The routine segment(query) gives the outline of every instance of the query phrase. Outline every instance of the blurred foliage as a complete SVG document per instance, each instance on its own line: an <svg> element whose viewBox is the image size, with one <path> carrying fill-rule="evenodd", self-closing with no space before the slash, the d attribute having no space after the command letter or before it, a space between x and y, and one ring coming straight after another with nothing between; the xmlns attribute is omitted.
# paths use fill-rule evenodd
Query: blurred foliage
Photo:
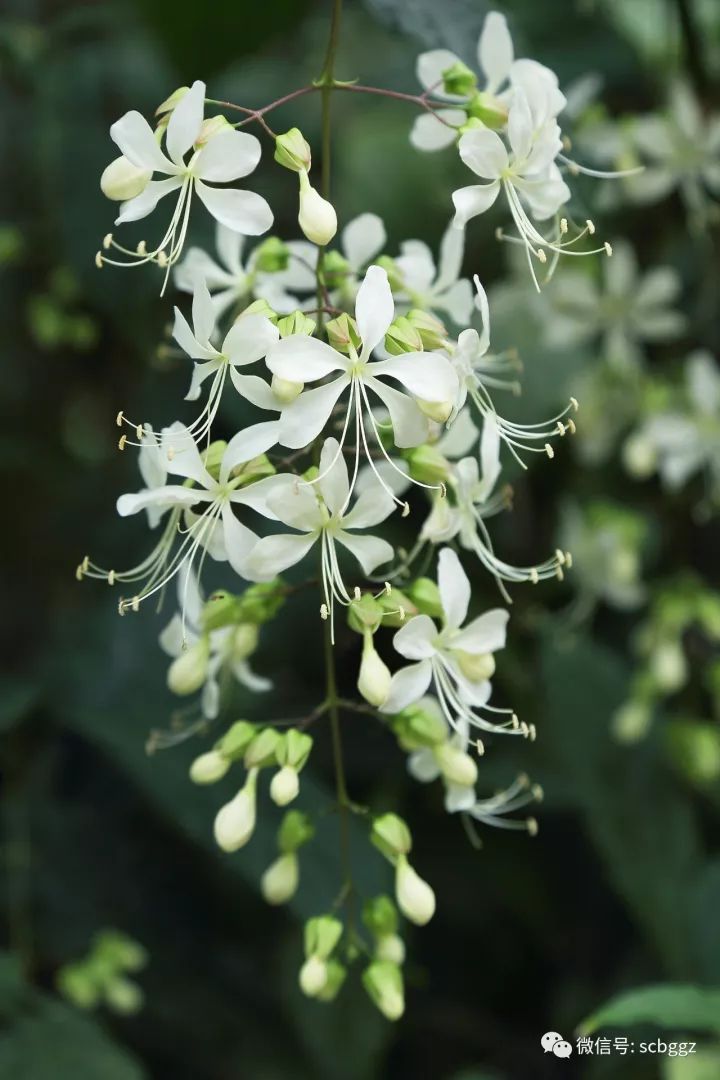
<svg viewBox="0 0 720 1080"><path fill-rule="evenodd" d="M694 679L662 706L645 739L630 747L615 740L610 719L628 699L636 673L633 638L643 615L617 611L599 598L593 619L572 623L573 584L515 592L512 643L498 665L497 694L541 733L534 746L494 747L482 764L489 791L525 768L547 792L537 841L492 833L475 854L435 788L404 782L402 757L381 731L354 715L345 722L352 791L368 805L396 808L412 823L419 865L441 899L436 920L412 942L407 1014L395 1029L379 1016L352 981L332 1010L304 1000L295 986L301 956L296 922L328 905L335 892L336 821L327 816L301 858L301 887L287 913L266 908L256 884L274 855L275 812L262 804L254 843L237 856L223 856L211 843L211 818L228 791L196 789L186 781L194 744L149 757L144 750L150 730L170 727L172 708L155 639L167 616L117 619L113 593L75 584L72 570L88 547L112 560L140 550L141 525L115 520L114 497L135 484L133 460L114 453L113 421L119 406L166 423L168 401L185 393L185 366L162 354L171 304L157 301L152 274L97 272L92 257L113 216L98 190L98 176L113 154L107 127L128 107L149 111L176 85L207 77L217 97L258 105L308 81L320 69L329 14L320 2L195 6L136 0L131 4L61 0L6 0L0 19L0 166L4 196L0 234L0 319L4 359L0 456L4 473L4 663L0 699L3 780L2 907L5 953L0 959L0 1076L21 1080L221 1080L339 1080L425 1075L450 1080L524 1080L558 1075L538 1044L546 1029L572 1033L582 1021L717 1030L716 1018L702 1025L689 1006L715 1001L720 983L720 869L717 725L710 688ZM557 69L564 84L592 70L604 80L603 99L614 114L658 107L668 76L684 67L717 106L720 22L716 3L508 0L505 9L521 55L531 53ZM668 497L654 479L638 485L609 457L593 468L567 448L516 481L515 511L498 522L496 545L508 558L525 564L553 545L563 504L611 503L643 521L645 572L659 582L687 568L717 587L718 522L694 519L698 487ZM465 173L453 154L423 157L409 147L407 105L337 94L333 186L341 222L367 209L385 218L392 243L416 235L437 243L449 215L449 194ZM447 46L471 59L486 5L472 0L348 3L338 74L395 89L414 89L414 58L421 48ZM643 266L667 261L683 275L683 308L693 329L679 346L649 348L650 378L666 376L692 344L718 348L717 238L691 239L678 199L661 206L614 213L611 228L635 242ZM134 1015L84 1014L55 995L55 984L107 925L142 943L150 959L140 978L146 1004ZM530 312L496 288L493 347L518 346L527 368L517 418L552 410L599 361L589 345L565 354L542 345ZM299 591L257 653L257 669L276 678L273 712L296 716L316 705L322 672L313 599ZM585 1060L583 1077L697 1080L720 1075L717 1050L710 1043L694 1061ZM512 263L491 237L500 213L473 229L465 266L497 285ZM296 236L294 191L266 153L258 177L284 236ZM306 807L322 806L332 777L327 740L320 739L302 783ZM317 147L318 103L305 99L278 114L278 129L296 122ZM356 875L367 892L387 888L386 866L355 843ZM358 641L348 632L338 643L342 681L352 686ZM701 30L702 55L688 49L679 13L689 8ZM689 629L689 664L705 665L709 646ZM239 697L237 713L262 721L264 703ZM477 574L478 605L496 603L493 583ZM593 198L590 182L579 184L579 214ZM608 1012L597 1005L629 990ZM197 240L209 240L209 229L198 219Z"/></svg>

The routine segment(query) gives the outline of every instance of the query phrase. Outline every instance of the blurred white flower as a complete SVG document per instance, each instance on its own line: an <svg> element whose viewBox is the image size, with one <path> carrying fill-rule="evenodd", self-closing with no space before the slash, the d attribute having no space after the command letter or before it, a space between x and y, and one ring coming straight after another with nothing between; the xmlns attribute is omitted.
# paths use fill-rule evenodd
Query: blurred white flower
<svg viewBox="0 0 720 1080"><path fill-rule="evenodd" d="M401 243L401 254L395 261L403 282L399 297L398 311L408 307L420 309L446 312L457 325L464 326L470 321L473 305L473 293L470 281L460 276L465 242L464 232L455 228L451 222L440 243L439 262L437 269L431 251L427 244L419 240L409 240ZM404 296L408 297L408 304L403 303Z"/></svg>

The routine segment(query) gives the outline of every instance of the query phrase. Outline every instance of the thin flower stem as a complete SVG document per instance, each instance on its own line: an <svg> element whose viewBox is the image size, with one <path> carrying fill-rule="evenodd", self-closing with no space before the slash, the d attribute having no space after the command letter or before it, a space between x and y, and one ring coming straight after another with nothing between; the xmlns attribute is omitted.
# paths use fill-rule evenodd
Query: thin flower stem
<svg viewBox="0 0 720 1080"><path fill-rule="evenodd" d="M369 94L406 102L413 104L433 114L438 121L455 130L455 126L438 115L437 109L443 107L442 103L434 103L427 100L427 92L422 95L417 95L375 87L335 81L331 89L344 91ZM447 107L447 103L443 106Z"/></svg>
<svg viewBox="0 0 720 1080"><path fill-rule="evenodd" d="M351 941L354 936L354 890L350 849L349 815L354 811L355 805L349 798L345 775L340 718L340 711L336 680L334 650L331 638L330 623L327 619L324 623L324 634L326 677L326 705L330 720L340 833L341 862L343 879L341 891L345 899L348 921L348 936Z"/></svg>

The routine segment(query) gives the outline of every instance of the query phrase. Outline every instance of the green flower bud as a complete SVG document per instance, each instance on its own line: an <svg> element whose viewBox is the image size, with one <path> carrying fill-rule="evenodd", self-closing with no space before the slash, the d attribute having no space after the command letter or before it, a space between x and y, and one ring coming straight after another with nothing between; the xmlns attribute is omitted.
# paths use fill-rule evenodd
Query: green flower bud
<svg viewBox="0 0 720 1080"><path fill-rule="evenodd" d="M432 889L417 873L409 863L405 854L401 853L398 857L396 864L395 887L396 899L400 910L408 920L419 926L426 925L434 914L436 906L435 896Z"/></svg>
<svg viewBox="0 0 720 1080"><path fill-rule="evenodd" d="M104 999L111 1010L124 1015L131 1015L136 1013L141 1009L144 999L143 991L132 981L123 977L119 976L108 981L104 988Z"/></svg>
<svg viewBox="0 0 720 1080"><path fill-rule="evenodd" d="M382 611L382 626L394 628L401 627L408 619L419 613L418 609L402 591L393 586L389 592L385 591L377 598L376 602Z"/></svg>
<svg viewBox="0 0 720 1080"><path fill-rule="evenodd" d="M646 736L652 720L652 710L649 704L640 700L630 700L619 708L612 717L612 730L615 737L619 742L627 744L637 742Z"/></svg>
<svg viewBox="0 0 720 1080"><path fill-rule="evenodd" d="M189 775L192 782L198 784L212 784L224 777L230 767L231 761L215 750L211 750L195 758L190 767Z"/></svg>
<svg viewBox="0 0 720 1080"><path fill-rule="evenodd" d="M296 810L290 810L284 816L277 834L278 849L283 853L290 853L296 851L314 837L315 829L309 817L306 813Z"/></svg>
<svg viewBox="0 0 720 1080"><path fill-rule="evenodd" d="M208 472L212 475L214 479L218 480L221 462L227 448L227 442L223 440L216 440L210 444L202 454L202 460Z"/></svg>
<svg viewBox="0 0 720 1080"><path fill-rule="evenodd" d="M482 682L492 677L495 671L495 661L493 653L474 654L461 650L453 650L453 654L464 676L470 681L474 683Z"/></svg>
<svg viewBox="0 0 720 1080"><path fill-rule="evenodd" d="M279 765L289 764L299 771L303 768L306 763L313 744L313 738L305 732L290 728L283 736L276 749L276 759Z"/></svg>
<svg viewBox="0 0 720 1080"><path fill-rule="evenodd" d="M256 735L250 743L245 752L244 762L247 769L266 767L275 762L277 746L281 740L281 734L274 728L264 728Z"/></svg>
<svg viewBox="0 0 720 1080"><path fill-rule="evenodd" d="M225 116L220 114L213 117L209 117L204 119L197 138L194 143L194 147L197 151L204 146L215 136L225 130L232 130L232 126Z"/></svg>
<svg viewBox="0 0 720 1080"><path fill-rule="evenodd" d="M625 442L622 448L622 459L625 467L632 477L639 479L645 479L653 474L657 466L657 453L654 445L650 439L639 433L630 436Z"/></svg>
<svg viewBox="0 0 720 1080"><path fill-rule="evenodd" d="M470 755L448 741L446 741L433 747L433 754L445 779L451 783L466 788L474 787L477 780L478 771L476 763Z"/></svg>
<svg viewBox="0 0 720 1080"><path fill-rule="evenodd" d="M232 625L238 621L241 598L224 590L219 590L210 595L204 606L201 619L202 629L207 633L217 629Z"/></svg>
<svg viewBox="0 0 720 1080"><path fill-rule="evenodd" d="M256 650L259 636L259 632L256 624L246 623L242 623L236 627L231 636L230 645L230 649L233 661L238 662L248 658Z"/></svg>
<svg viewBox="0 0 720 1080"><path fill-rule="evenodd" d="M377 708L381 706L389 694L391 681L391 674L388 668L375 649L371 631L365 630L363 649L357 687L362 697L371 705Z"/></svg>
<svg viewBox="0 0 720 1080"><path fill-rule="evenodd" d="M329 344L334 348L344 353L349 353L351 346L357 351L361 348L361 341L355 320L348 313L344 313L334 319L327 322L325 326Z"/></svg>
<svg viewBox="0 0 720 1080"><path fill-rule="evenodd" d="M273 393L279 404L283 406L291 404L302 392L304 388L304 383L283 379L276 375L273 375L271 381L271 388Z"/></svg>
<svg viewBox="0 0 720 1080"><path fill-rule="evenodd" d="M298 128L293 128L276 137L276 142L274 158L280 165L294 172L300 172L309 170L311 166L311 148Z"/></svg>
<svg viewBox="0 0 720 1080"><path fill-rule="evenodd" d="M678 766L691 782L698 784L715 783L720 777L720 734L716 724L694 722L681 720L670 722L667 727L666 736L673 763Z"/></svg>
<svg viewBox="0 0 720 1080"><path fill-rule="evenodd" d="M126 935L114 930L106 930L101 932L96 936L94 950L97 955L108 961L114 969L130 971L138 971L146 966L148 957L147 950L139 943Z"/></svg>
<svg viewBox="0 0 720 1080"><path fill-rule="evenodd" d="M331 958L326 965L326 978L325 983L322 989L316 996L317 1000L326 1003L332 1002L337 996L345 980L347 973L347 969L335 958Z"/></svg>
<svg viewBox="0 0 720 1080"><path fill-rule="evenodd" d="M167 685L172 692L181 696L188 696L198 691L203 685L207 675L210 650L209 638L201 637L196 643L183 650L177 658L171 664L167 674Z"/></svg>
<svg viewBox="0 0 720 1080"><path fill-rule="evenodd" d="M253 265L256 270L266 273L274 273L285 270L288 265L290 254L288 247L279 237L267 237L255 250L253 254Z"/></svg>
<svg viewBox="0 0 720 1080"><path fill-rule="evenodd" d="M285 602L285 596L283 595L284 585L279 577L272 581L253 584L248 587L239 599L239 614L242 621L260 624L272 620Z"/></svg>
<svg viewBox="0 0 720 1080"><path fill-rule="evenodd" d="M407 854L411 850L412 840L408 826L399 816L393 813L387 813L374 820L371 831L371 841L389 861L394 863L398 856Z"/></svg>
<svg viewBox="0 0 720 1080"><path fill-rule="evenodd" d="M228 853L235 852L244 846L251 838L256 825L256 792L257 770L253 768L248 774L246 784L233 799L220 809L214 821L214 835L219 848Z"/></svg>
<svg viewBox="0 0 720 1080"><path fill-rule="evenodd" d="M411 309L407 315L407 320L419 334L424 350L437 350L443 348L448 342L448 333L446 327L436 316L420 309Z"/></svg>
<svg viewBox="0 0 720 1080"><path fill-rule="evenodd" d="M427 401L419 398L415 398L416 403L422 413L435 422L443 425L449 418L453 411L454 405L452 401L435 402L431 401Z"/></svg>
<svg viewBox="0 0 720 1080"><path fill-rule="evenodd" d="M284 904L292 898L297 890L299 882L299 861L297 855L293 852L282 854L270 865L261 878L261 888L262 894L267 903L274 905Z"/></svg>
<svg viewBox="0 0 720 1080"><path fill-rule="evenodd" d="M236 466L231 470L230 478L234 480L240 479L241 483L240 486L245 486L267 477L275 474L277 470L265 453L248 462L242 463Z"/></svg>
<svg viewBox="0 0 720 1080"><path fill-rule="evenodd" d="M391 289L395 292L404 288L404 278L400 269L395 261L390 256L382 255L375 260L376 265L380 266L386 271Z"/></svg>
<svg viewBox="0 0 720 1080"><path fill-rule="evenodd" d="M410 475L416 480L422 483L436 485L440 483L448 483L451 473L451 467L448 461L435 445L423 444L407 451L404 456L410 468Z"/></svg>
<svg viewBox="0 0 720 1080"><path fill-rule="evenodd" d="M342 286L351 271L350 265L347 259L337 250L333 250L326 253L324 257L321 270L322 278L322 282L330 288L336 288Z"/></svg>
<svg viewBox="0 0 720 1080"><path fill-rule="evenodd" d="M390 934L385 936L380 937L376 940L374 953L377 960L382 961L387 961L399 966L403 964L406 956L406 950L403 940L396 934Z"/></svg>
<svg viewBox="0 0 720 1080"><path fill-rule="evenodd" d="M392 728L402 748L409 752L425 747L433 747L446 741L448 734L447 725L441 716L424 709L418 704L406 708L391 719Z"/></svg>
<svg viewBox="0 0 720 1080"><path fill-rule="evenodd" d="M332 916L317 916L308 920L305 926L304 935L305 957L317 956L323 959L327 959L336 947L342 935L343 927L341 922Z"/></svg>
<svg viewBox="0 0 720 1080"><path fill-rule="evenodd" d="M650 671L655 680L658 687L665 693L673 693L686 683L688 673L687 664L683 650L679 642L669 640L660 643L653 651L650 658Z"/></svg>
<svg viewBox="0 0 720 1080"><path fill-rule="evenodd" d="M297 309L296 311L279 319L277 325L281 338L297 335L312 336L316 328L316 322Z"/></svg>
<svg viewBox="0 0 720 1080"><path fill-rule="evenodd" d="M258 298L249 305L239 314L235 320L237 322L246 317L252 315L258 315L263 316L273 321L277 320L278 315L265 299Z"/></svg>
<svg viewBox="0 0 720 1080"><path fill-rule="evenodd" d="M399 967L391 962L375 960L364 971L362 977L363 985L374 1004L387 1019L393 1021L400 1019L404 1011L404 990L402 974Z"/></svg>
<svg viewBox="0 0 720 1080"><path fill-rule="evenodd" d="M241 720L234 723L220 740L215 744L215 750L230 761L242 760L247 749L257 733L257 729L254 724Z"/></svg>
<svg viewBox="0 0 720 1080"><path fill-rule="evenodd" d="M279 806L286 806L296 798L299 793L299 778L297 769L290 765L285 765L274 774L271 782L269 791L272 801Z"/></svg>
<svg viewBox="0 0 720 1080"><path fill-rule="evenodd" d="M155 112L155 116L160 116L168 112L172 112L182 99L189 91L189 86L181 86L165 99L157 108Z"/></svg>
<svg viewBox="0 0 720 1080"><path fill-rule="evenodd" d="M415 580L406 590L408 595L420 613L428 615L432 618L442 618L444 613L437 584L428 578L422 577Z"/></svg>
<svg viewBox="0 0 720 1080"><path fill-rule="evenodd" d="M328 981L328 965L324 959L316 955L311 955L306 960L299 973L299 985L302 992L309 998L317 998L324 989Z"/></svg>
<svg viewBox="0 0 720 1080"><path fill-rule="evenodd" d="M80 1009L92 1009L98 1004L100 995L99 989L91 973L85 964L69 964L61 968L57 976L57 986L60 994Z"/></svg>
<svg viewBox="0 0 720 1080"><path fill-rule="evenodd" d="M422 340L419 332L405 316L398 316L391 324L386 334L384 343L387 351L390 355L400 355L406 353L422 351L423 347Z"/></svg>
<svg viewBox="0 0 720 1080"><path fill-rule="evenodd" d="M395 934L398 928L398 912L394 902L388 895L380 895L366 901L363 906L362 913L362 919L363 923L374 937L380 937Z"/></svg>
<svg viewBox="0 0 720 1080"><path fill-rule="evenodd" d="M468 104L467 108L470 121L474 120L479 121L481 125L496 130L502 129L508 121L508 109L506 105L490 93L484 91L476 94Z"/></svg>
<svg viewBox="0 0 720 1080"><path fill-rule="evenodd" d="M124 156L120 156L108 165L101 175L100 186L103 193L107 198L116 201L125 201L135 197L144 191L152 176L152 171L140 168L134 165Z"/></svg>
<svg viewBox="0 0 720 1080"><path fill-rule="evenodd" d="M443 86L445 93L464 97L472 94L477 84L477 75L461 61L458 60L442 72Z"/></svg>
<svg viewBox="0 0 720 1080"><path fill-rule="evenodd" d="M367 630L374 631L380 626L383 616L383 609L378 599L366 592L358 599L353 599L348 607L348 624L353 631L364 634Z"/></svg>
<svg viewBox="0 0 720 1080"><path fill-rule="evenodd" d="M322 197L310 183L306 171L300 171L299 175L300 183L300 195L298 221L301 229L307 239L319 246L325 246L333 239L337 230L337 218L335 210L331 203Z"/></svg>

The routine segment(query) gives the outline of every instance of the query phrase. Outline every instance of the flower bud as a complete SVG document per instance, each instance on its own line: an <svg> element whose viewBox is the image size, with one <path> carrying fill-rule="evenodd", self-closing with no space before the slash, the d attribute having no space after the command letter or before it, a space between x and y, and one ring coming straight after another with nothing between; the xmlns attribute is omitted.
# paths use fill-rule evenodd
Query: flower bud
<svg viewBox="0 0 720 1080"><path fill-rule="evenodd" d="M321 280L327 287L332 289L342 287L351 271L350 263L337 249L326 253L322 263L321 274Z"/></svg>
<svg viewBox="0 0 720 1080"><path fill-rule="evenodd" d="M276 143L274 155L275 161L284 167L295 172L301 172L309 170L311 166L311 148L298 128L293 128L276 137Z"/></svg>
<svg viewBox="0 0 720 1080"><path fill-rule="evenodd" d="M306 813L296 810L290 810L284 816L277 834L278 849L285 854L295 852L306 843L311 840L314 835L315 830L310 818Z"/></svg>
<svg viewBox="0 0 720 1080"><path fill-rule="evenodd" d="M318 1000L325 1003L333 1001L337 996L345 980L347 973L347 969L335 958L331 958L326 965L327 974L325 984L320 992L316 995Z"/></svg>
<svg viewBox="0 0 720 1080"><path fill-rule="evenodd" d="M312 336L316 328L316 322L298 310L290 314L281 318L276 322L281 338L296 335Z"/></svg>
<svg viewBox="0 0 720 1080"><path fill-rule="evenodd" d="M491 678L495 672L496 665L493 653L486 653L476 654L467 652L463 650L453 650L453 654L463 675L470 681L474 683L481 682Z"/></svg>
<svg viewBox="0 0 720 1080"><path fill-rule="evenodd" d="M373 821L371 833L371 842L393 863L398 856L403 856L410 851L412 844L412 838L407 825L399 816L392 813L386 813Z"/></svg>
<svg viewBox="0 0 720 1080"><path fill-rule="evenodd" d="M655 648L650 658L650 669L659 688L666 693L671 693L679 689L687 679L687 665L684 653L678 641L663 641Z"/></svg>
<svg viewBox="0 0 720 1080"><path fill-rule="evenodd" d="M405 854L400 854L396 865L395 890L397 902L401 912L412 922L417 925L422 926L428 923L434 914L436 905L435 896L432 889L417 873L409 863Z"/></svg>
<svg viewBox="0 0 720 1080"><path fill-rule="evenodd" d="M407 596L400 590L393 586L389 592L385 591L375 600L382 612L382 625L393 628L402 627L407 620L418 613L417 608Z"/></svg>
<svg viewBox="0 0 720 1080"><path fill-rule="evenodd" d="M615 737L619 742L628 744L638 742L647 734L652 718L652 711L650 705L643 701L630 700L620 707L612 717L612 730Z"/></svg>
<svg viewBox="0 0 720 1080"><path fill-rule="evenodd" d="M299 792L299 779L297 769L290 765L285 765L273 775L270 786L270 797L277 806L285 806L294 800Z"/></svg>
<svg viewBox="0 0 720 1080"><path fill-rule="evenodd" d="M442 618L444 613L437 584L428 578L422 577L415 580L406 590L410 598L422 614L426 614L433 618Z"/></svg>
<svg viewBox="0 0 720 1080"><path fill-rule="evenodd" d="M109 1008L118 1013L125 1015L131 1015L138 1012L141 1008L144 1000L143 992L137 984L131 980L121 976L116 976L108 981L103 989L104 998Z"/></svg>
<svg viewBox="0 0 720 1080"><path fill-rule="evenodd" d="M172 112L182 99L189 91L189 86L181 86L170 95L159 105L155 111L155 115L159 116L169 112Z"/></svg>
<svg viewBox="0 0 720 1080"><path fill-rule="evenodd" d="M288 247L279 237L268 237L253 251L253 268L264 273L276 273L285 270L288 265L290 254Z"/></svg>
<svg viewBox="0 0 720 1080"><path fill-rule="evenodd" d="M304 937L305 957L316 955L323 959L327 959L336 947L342 935L343 927L341 922L332 916L320 916L309 919L305 926Z"/></svg>
<svg viewBox="0 0 720 1080"><path fill-rule="evenodd" d="M299 974L299 984L302 991L307 997L316 998L324 989L328 980L328 968L326 962L320 956L312 955L304 963Z"/></svg>
<svg viewBox="0 0 720 1080"><path fill-rule="evenodd" d="M405 455L405 459L409 465L411 477L422 483L434 485L441 483L448 483L451 473L450 463L434 445L423 444L409 450Z"/></svg>
<svg viewBox="0 0 720 1080"><path fill-rule="evenodd" d="M382 255L375 260L375 264L379 266L386 271L391 289L396 292L404 287L404 277L400 269L395 260L386 255Z"/></svg>
<svg viewBox="0 0 720 1080"><path fill-rule="evenodd" d="M101 175L100 186L103 193L106 197L114 201L124 201L132 199L143 192L152 176L152 170L143 169L132 164L126 157L121 155L108 165Z"/></svg>
<svg viewBox="0 0 720 1080"><path fill-rule="evenodd" d="M285 903L292 898L297 889L299 881L299 861L297 855L293 852L280 855L265 872L261 879L261 890L264 898L269 904L278 905Z"/></svg>
<svg viewBox="0 0 720 1080"><path fill-rule="evenodd" d="M221 779L227 772L231 764L230 760L224 757L216 750L212 750L197 757L192 763L189 774L191 781L197 784L211 784Z"/></svg>
<svg viewBox="0 0 720 1080"><path fill-rule="evenodd" d="M304 388L304 383L283 379L276 375L272 375L271 388L274 396L280 405L289 405L301 394Z"/></svg>
<svg viewBox="0 0 720 1080"><path fill-rule="evenodd" d="M225 116L221 115L205 118L202 123L199 133L193 145L196 150L198 150L205 146L214 136L225 130L233 130L232 126Z"/></svg>
<svg viewBox="0 0 720 1080"><path fill-rule="evenodd" d="M408 751L412 751L426 747L432 747L442 743L447 739L448 733L447 725L441 715L423 708L420 703L407 708L392 718L392 724L393 730L402 748Z"/></svg>
<svg viewBox="0 0 720 1080"><path fill-rule="evenodd" d="M445 401L441 402L427 401L419 398L415 398L416 403L422 413L435 422L441 424L445 423L449 418L453 412L454 404L452 401Z"/></svg>
<svg viewBox="0 0 720 1080"><path fill-rule="evenodd" d="M290 764L299 771L303 768L306 763L314 742L311 736L294 728L289 728L281 739L276 749L276 759L279 765Z"/></svg>
<svg viewBox="0 0 720 1080"><path fill-rule="evenodd" d="M194 693L203 686L207 675L210 647L208 637L201 637L196 643L185 649L181 653L171 664L167 674L167 684L170 690L177 695L186 696Z"/></svg>
<svg viewBox="0 0 720 1080"><path fill-rule="evenodd" d="M202 616L202 628L205 632L209 632L232 625L238 621L238 614L240 602L240 598L224 590L219 590L211 594L204 606Z"/></svg>
<svg viewBox="0 0 720 1080"><path fill-rule="evenodd" d="M467 107L469 118L469 124L476 122L473 126L477 126L477 121L485 127L495 130L503 129L508 120L508 107L491 93L484 91L476 94L469 103ZM466 125L460 130L465 131Z"/></svg>
<svg viewBox="0 0 720 1080"><path fill-rule="evenodd" d="M461 61L458 60L442 72L443 88L445 93L464 97L473 93L477 83L477 77L474 72Z"/></svg>
<svg viewBox="0 0 720 1080"><path fill-rule="evenodd" d="M657 466L657 453L654 445L650 439L639 433L630 436L625 442L622 448L622 459L625 467L632 477L639 479L644 479L652 475Z"/></svg>
<svg viewBox="0 0 720 1080"><path fill-rule="evenodd" d="M301 229L306 238L319 246L323 246L329 243L335 235L337 230L337 219L335 210L331 203L323 198L311 185L306 172L302 170L299 174L300 180L300 197L298 221Z"/></svg>
<svg viewBox="0 0 720 1080"><path fill-rule="evenodd" d="M230 478L235 480L240 479L242 486L246 486L266 477L275 475L276 469L266 454L261 454L247 462L242 463L231 469Z"/></svg>
<svg viewBox="0 0 720 1080"><path fill-rule="evenodd" d="M264 316L271 320L276 320L278 316L277 313L264 298L258 298L249 305L239 314L235 320L237 322L246 317L252 315L259 315Z"/></svg>
<svg viewBox="0 0 720 1080"><path fill-rule="evenodd" d="M444 777L447 781L462 787L474 787L478 772L476 763L470 755L456 746L450 740L433 747L433 754Z"/></svg>
<svg viewBox="0 0 720 1080"><path fill-rule="evenodd" d="M227 442L223 440L215 440L204 450L201 456L206 469L210 472L214 479L218 480L221 463L227 448Z"/></svg>
<svg viewBox="0 0 720 1080"><path fill-rule="evenodd" d="M239 614L243 622L262 624L273 619L285 602L284 585L280 577L271 581L251 584L239 598Z"/></svg>
<svg viewBox="0 0 720 1080"><path fill-rule="evenodd" d="M405 316L397 316L389 327L384 340L385 348L390 355L400 355L406 353L422 351L423 347L422 340L419 332Z"/></svg>
<svg viewBox="0 0 720 1080"><path fill-rule="evenodd" d="M215 745L214 749L230 761L242 760L247 748L254 738L257 731L255 725L243 720L234 723Z"/></svg>
<svg viewBox="0 0 720 1080"><path fill-rule="evenodd" d="M375 937L387 936L396 933L398 926L398 915L395 903L389 896L382 894L366 901L363 906L362 913L362 922Z"/></svg>
<svg viewBox="0 0 720 1080"><path fill-rule="evenodd" d="M419 309L411 309L407 315L407 319L410 323L419 333L423 348L427 350L438 350L446 346L448 339L448 333L444 324L434 315Z"/></svg>
<svg viewBox="0 0 720 1080"><path fill-rule="evenodd" d="M366 630L365 635L361 662L357 685L359 692L368 703L375 707L379 707L386 699L389 693L391 680L391 674L387 666L377 652L374 646L371 632Z"/></svg>
<svg viewBox="0 0 720 1080"><path fill-rule="evenodd" d="M406 953L405 945L402 939L396 934L388 934L377 938L374 952L376 960L386 961L399 966L403 964L405 959Z"/></svg>
<svg viewBox="0 0 720 1080"><path fill-rule="evenodd" d="M260 768L272 764L276 761L276 751L282 737L278 731L273 728L264 728L252 740L245 751L244 762L247 769Z"/></svg>
<svg viewBox="0 0 720 1080"><path fill-rule="evenodd" d="M383 611L378 598L374 597L369 593L365 593L359 598L353 599L348 606L348 624L355 632L364 634L368 631L375 631L381 624L383 617Z"/></svg>
<svg viewBox="0 0 720 1080"><path fill-rule="evenodd" d="M349 353L351 346L357 351L361 346L361 341L355 320L346 312L324 324L329 344L340 352Z"/></svg>
<svg viewBox="0 0 720 1080"><path fill-rule="evenodd" d="M246 623L242 623L233 630L230 642L230 648L233 661L239 662L249 657L254 652L257 647L259 632L256 624Z"/></svg>
<svg viewBox="0 0 720 1080"><path fill-rule="evenodd" d="M388 1019L394 1021L399 1019L404 1011L404 992L402 975L398 966L390 962L377 960L372 962L364 971L362 977L363 984L372 1001L383 1015Z"/></svg>
<svg viewBox="0 0 720 1080"><path fill-rule="evenodd" d="M251 839L256 823L256 791L257 769L250 769L245 785L231 801L221 808L215 818L214 827L215 840L221 849L229 853L239 850Z"/></svg>

